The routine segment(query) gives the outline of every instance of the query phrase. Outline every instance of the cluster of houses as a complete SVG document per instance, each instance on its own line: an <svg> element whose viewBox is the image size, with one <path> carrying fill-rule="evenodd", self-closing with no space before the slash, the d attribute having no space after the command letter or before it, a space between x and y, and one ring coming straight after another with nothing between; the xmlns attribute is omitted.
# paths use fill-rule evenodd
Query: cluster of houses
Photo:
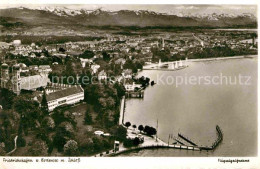
<svg viewBox="0 0 260 169"><path fill-rule="evenodd" d="M248 38L245 34L245 36L242 35L237 38L228 38L233 35L229 33L221 34L221 32L215 31L201 33L185 35L180 34L172 35L168 34L160 35L154 35L152 34L146 37L142 37L138 35L134 36L114 35L107 35L100 40L76 42L69 42L62 44L56 44L44 45L40 47L33 43L29 45L22 45L21 40L15 40L10 43L0 42L0 49L8 49L9 52L15 55L19 55L27 57L45 57L44 53L41 51L45 50L49 52L53 56L61 54L65 56L69 55L74 56L78 56L86 50L90 50L94 52L96 57L100 57L103 51L107 51L111 58L122 58L123 55L133 56L138 54L142 54L146 57L151 57L152 53L151 49L155 47L163 49L167 46L171 54L175 54L182 53L189 50L190 48L199 47L209 47L222 46L227 45L232 48L245 48L249 46L258 46L258 40L254 38ZM83 65L88 61L82 60ZM60 51L60 48L64 49L64 51ZM39 54L36 56L35 53Z"/></svg>
<svg viewBox="0 0 260 169"><path fill-rule="evenodd" d="M254 37L246 40L246 37L234 38L227 38L232 35L223 36L218 32L211 33L193 34L185 36L154 35L152 34L146 37L136 36L126 36L116 35L114 36L108 35L104 38L98 41L71 42L60 44L38 46L34 43L27 45L22 44L21 40L14 40L12 43L0 42L0 48L14 55L35 58L35 57L44 58L46 50L51 56L65 57L68 56L78 56L86 50L94 51L94 57L89 59L83 58L79 58L83 69L87 66L92 70L92 74L97 75L99 81L110 79L113 82L117 81L124 84L124 86L127 92L135 91L135 89L140 88L141 84L136 84L133 79L133 74L132 70L128 69L123 70L123 65L127 62L125 56L132 57L141 54L146 62L147 63L151 62L152 56L152 48L156 47L163 50L167 47L170 50L171 54L183 53L193 47L211 47L227 45L233 49L238 48L244 48L251 47L252 49L256 49L259 41ZM73 104L84 99L84 90L79 86L62 86L62 84L56 84L59 86L55 86L55 84L49 85L48 73L52 71L49 65L38 66L34 65L28 67L22 63L11 66L11 73L8 65L5 62L1 67L1 88L9 88L17 94L20 94L21 90L31 90L35 91L40 87L48 88L47 97L49 110L52 110L56 107L65 104ZM113 58L113 64L121 66L122 74L118 76L113 81L108 77L109 75L105 70L101 70L100 65L95 63L95 59L103 57L102 52L106 51L111 58ZM34 71L33 75L29 73ZM55 91L51 89L55 87Z"/></svg>

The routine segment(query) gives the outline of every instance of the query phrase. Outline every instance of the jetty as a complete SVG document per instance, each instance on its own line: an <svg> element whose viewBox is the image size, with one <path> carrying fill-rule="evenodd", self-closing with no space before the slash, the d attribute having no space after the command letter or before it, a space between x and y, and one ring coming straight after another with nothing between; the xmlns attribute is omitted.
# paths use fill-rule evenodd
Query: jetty
<svg viewBox="0 0 260 169"><path fill-rule="evenodd" d="M169 139L167 144L166 142L165 142L156 136L147 136L145 133L141 132L138 134L135 129L127 128L127 136L131 138L134 138L140 135L144 138L144 142L140 145L128 148L123 146L123 142L119 144L119 149L115 151L114 149L94 155L93 157L108 157L120 155L120 154L145 149L171 148L186 150L196 151L200 151L207 150L205 151L213 150L222 142L223 138L223 133L221 129L217 124L216 127L216 131L217 137L215 141L213 142L211 146L199 146L193 141L189 138L180 133L178 133L178 137L173 137L173 139L177 142L173 144L169 144ZM126 99L124 95L121 101L120 111L119 124L125 127L124 124L125 102ZM158 121L157 124L158 126ZM169 137L170 139L170 134Z"/></svg>
<svg viewBox="0 0 260 169"><path fill-rule="evenodd" d="M179 133L178 134L179 138L174 138L177 142L177 144L168 144L163 141L155 136L148 136L142 133L140 133L144 138L144 143L141 144L137 146L128 148L124 147L122 143L120 144L119 149L120 150L116 151L112 150L95 155L94 157L110 157L119 155L123 153L124 153L146 149L155 149L162 148L186 150L195 151L200 151L207 150L205 151L214 150L220 144L223 139L223 133L219 126L217 124L216 129L217 134L217 138L212 144L212 146L199 146L192 141L187 137ZM127 132L127 136L131 135L135 138L137 136L131 133L133 133L133 129L128 129ZM184 144L180 139L180 138L191 144L191 145Z"/></svg>
<svg viewBox="0 0 260 169"><path fill-rule="evenodd" d="M155 63L143 66L143 70L155 70L170 71L174 71L183 69L188 67L187 61L189 60L187 59L184 61L181 60L177 61L163 62L162 63L160 59L158 63Z"/></svg>
<svg viewBox="0 0 260 169"><path fill-rule="evenodd" d="M222 142L223 138L223 133L219 126L217 124L216 128L217 134L217 139L213 142L212 146L203 146L199 148L202 150L213 150Z"/></svg>
<svg viewBox="0 0 260 169"><path fill-rule="evenodd" d="M125 93L125 96L128 98L143 98L144 96L144 91L142 90L138 91L130 91Z"/></svg>
<svg viewBox="0 0 260 169"><path fill-rule="evenodd" d="M196 144L192 141L186 137L179 133L178 134L179 138L180 137L189 143L194 146L197 146L197 144Z"/></svg>

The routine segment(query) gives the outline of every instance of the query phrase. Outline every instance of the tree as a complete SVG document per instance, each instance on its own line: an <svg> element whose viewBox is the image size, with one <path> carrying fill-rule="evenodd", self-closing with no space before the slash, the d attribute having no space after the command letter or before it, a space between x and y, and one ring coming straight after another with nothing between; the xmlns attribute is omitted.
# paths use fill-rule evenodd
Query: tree
<svg viewBox="0 0 260 169"><path fill-rule="evenodd" d="M10 109L13 104L13 99L15 98L15 94L9 90L4 88L1 88L0 93L0 102L3 107L3 109Z"/></svg>
<svg viewBox="0 0 260 169"><path fill-rule="evenodd" d="M60 52L64 53L66 50L64 48L60 47L59 49L59 53Z"/></svg>
<svg viewBox="0 0 260 169"><path fill-rule="evenodd" d="M132 126L135 130L137 126L136 125L132 125Z"/></svg>
<svg viewBox="0 0 260 169"><path fill-rule="evenodd" d="M112 132L116 140L122 141L126 139L127 132L126 128L125 128L122 126L116 126L116 127L112 129Z"/></svg>
<svg viewBox="0 0 260 169"><path fill-rule="evenodd" d="M106 52L102 52L103 58L103 60L108 61L110 60L110 55Z"/></svg>
<svg viewBox="0 0 260 169"><path fill-rule="evenodd" d="M84 121L85 119L85 124L89 124L88 125L93 123L92 118L92 117L89 110L88 109L85 113L85 117Z"/></svg>
<svg viewBox="0 0 260 169"><path fill-rule="evenodd" d="M151 136L156 134L157 132L155 128L149 126L145 126L144 130L143 130L147 135Z"/></svg>
<svg viewBox="0 0 260 169"><path fill-rule="evenodd" d="M125 91L124 86L120 84L117 82L114 84L114 88L117 90L117 94L119 98L123 98L121 97L125 95Z"/></svg>
<svg viewBox="0 0 260 169"><path fill-rule="evenodd" d="M58 127L58 128L53 140L53 145L58 148L58 151L62 151L63 150L63 146L65 145L67 141L74 137L74 130L72 124L68 122L62 122Z"/></svg>
<svg viewBox="0 0 260 169"><path fill-rule="evenodd" d="M150 130L150 126L146 126L148 125L145 126L143 131L146 133Z"/></svg>
<svg viewBox="0 0 260 169"><path fill-rule="evenodd" d="M40 118L42 114L42 112L39 107L39 103L33 100L31 95L26 94L24 95L20 95L16 97L15 97L13 106L15 111L19 113L21 116L21 121L23 124L24 129L27 130L27 127L35 128L36 125L35 125L37 121L40 121Z"/></svg>
<svg viewBox="0 0 260 169"><path fill-rule="evenodd" d="M86 50L80 55L79 56L80 58L84 58L88 59L93 58L95 54L94 53L93 51Z"/></svg>
<svg viewBox="0 0 260 169"><path fill-rule="evenodd" d="M69 140L64 146L64 154L68 156L75 156L79 155L78 145L76 141L73 140Z"/></svg>
<svg viewBox="0 0 260 169"><path fill-rule="evenodd" d="M53 118L49 116L47 117L45 117L42 122L42 127L43 127L48 130L51 130L55 128L55 122Z"/></svg>
<svg viewBox="0 0 260 169"><path fill-rule="evenodd" d="M112 109L113 107L114 109L115 104L115 100L111 97L109 97L106 99L106 103L107 107Z"/></svg>
<svg viewBox="0 0 260 169"><path fill-rule="evenodd" d="M123 143L124 147L132 147L133 145L133 140L131 139L125 139Z"/></svg>
<svg viewBox="0 0 260 169"><path fill-rule="evenodd" d="M130 122L126 122L125 125L127 128L131 126L131 123Z"/></svg>
<svg viewBox="0 0 260 169"><path fill-rule="evenodd" d="M93 140L93 149L95 153L100 151L104 149L103 143L100 137L95 137L91 140Z"/></svg>
<svg viewBox="0 0 260 169"><path fill-rule="evenodd" d="M22 136L18 136L17 141L17 147L25 147L26 145L26 141Z"/></svg>
<svg viewBox="0 0 260 169"><path fill-rule="evenodd" d="M48 154L48 148L47 144L43 141L42 140L38 140L34 142L30 148L27 153L30 156L47 156Z"/></svg>
<svg viewBox="0 0 260 169"><path fill-rule="evenodd" d="M137 137L135 137L133 141L133 144L136 146L140 144L140 139Z"/></svg>
<svg viewBox="0 0 260 169"><path fill-rule="evenodd" d="M6 155L6 151L5 151L3 146L0 144L0 156L5 156Z"/></svg>
<svg viewBox="0 0 260 169"><path fill-rule="evenodd" d="M93 143L93 142L91 138L85 138L87 137L83 138L84 139L80 140L79 145L79 150L82 154L85 153L83 154L88 154L88 155L92 154L94 150Z"/></svg>
<svg viewBox="0 0 260 169"><path fill-rule="evenodd" d="M52 117L54 120L56 125L62 124L61 123L66 121L69 122L75 126L76 124L76 122L75 122L73 114L71 112L63 110L62 108L58 108L54 109L54 111L52 115Z"/></svg>
<svg viewBox="0 0 260 169"><path fill-rule="evenodd" d="M46 91L44 90L42 97L41 105L41 109L45 115L46 114L48 113L48 106L46 96Z"/></svg>
<svg viewBox="0 0 260 169"><path fill-rule="evenodd" d="M144 130L144 129L143 125L139 125L138 128L138 129L140 132Z"/></svg>

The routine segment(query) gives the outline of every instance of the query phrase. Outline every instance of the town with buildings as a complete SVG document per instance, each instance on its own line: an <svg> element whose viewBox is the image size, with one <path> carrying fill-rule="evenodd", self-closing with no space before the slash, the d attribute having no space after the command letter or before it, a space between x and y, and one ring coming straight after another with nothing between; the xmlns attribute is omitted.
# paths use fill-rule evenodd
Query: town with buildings
<svg viewBox="0 0 260 169"><path fill-rule="evenodd" d="M92 40L83 40L73 41L67 40L63 43L56 43L51 40L43 41L24 41L24 36L35 36L26 32L16 33L8 33L1 32L0 52L1 74L0 107L0 134L0 154L18 156L104 156L111 153L115 153L118 149L137 146L141 144L147 145L156 134L156 126L135 125L128 122L120 123L122 107L125 99L142 99L144 92L154 79L147 77L138 77L138 73L148 66L154 64L159 65L158 68L175 70L187 66L186 61L192 59L217 58L217 57L249 55L257 54L258 42L257 33L250 31L207 29L167 31L158 29L153 33L146 35L141 31L110 33L99 34L97 39L94 33ZM167 65L159 66L164 62L175 62Z"/></svg>

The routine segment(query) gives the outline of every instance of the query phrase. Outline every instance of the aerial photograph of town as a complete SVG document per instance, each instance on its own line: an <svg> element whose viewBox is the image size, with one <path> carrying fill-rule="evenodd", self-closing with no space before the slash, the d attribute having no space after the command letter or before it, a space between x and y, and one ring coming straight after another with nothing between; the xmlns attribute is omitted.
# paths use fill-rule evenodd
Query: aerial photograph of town
<svg viewBox="0 0 260 169"><path fill-rule="evenodd" d="M176 5L158 5L112 4L104 5L42 4L20 5L0 5L0 156L11 157L163 157L256 157L258 148L257 77L258 58L257 5Z"/></svg>

